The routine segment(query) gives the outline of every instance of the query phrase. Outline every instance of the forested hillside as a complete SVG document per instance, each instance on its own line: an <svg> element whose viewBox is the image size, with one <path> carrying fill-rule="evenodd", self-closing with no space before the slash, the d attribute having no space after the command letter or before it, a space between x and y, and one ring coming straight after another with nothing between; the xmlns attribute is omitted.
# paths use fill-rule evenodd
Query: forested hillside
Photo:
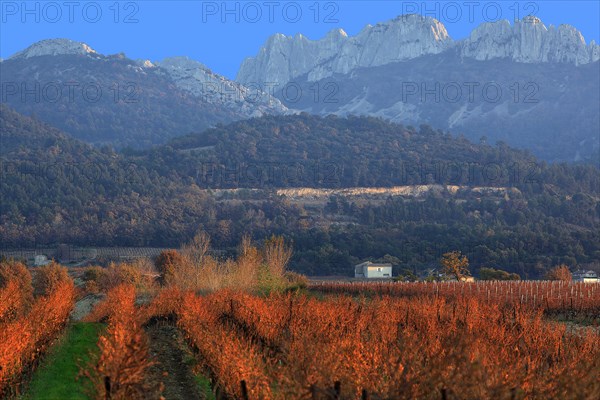
<svg viewBox="0 0 600 400"><path fill-rule="evenodd" d="M437 183L444 184L478 186L513 186L528 191L542 191L545 185L554 186L556 190L599 193L598 170L592 166L575 167L564 164L548 164L539 161L528 152L514 149L501 142L491 145L472 142L463 137L422 125L418 128L391 123L375 117L318 117L304 113L296 116L271 116L236 122L226 126L220 125L201 133L174 139L167 145L149 152L149 160L159 165L174 167L181 173L196 177L205 177L204 182L215 187L259 187L266 184L276 187L300 186L321 187L364 187ZM224 179L226 175L234 175L237 166L238 182ZM206 178L208 166L212 175Z"/></svg>
<svg viewBox="0 0 600 400"><path fill-rule="evenodd" d="M2 169L0 240L6 248L61 243L95 246L138 246L177 247L202 229L211 234L214 248L233 249L245 232L257 239L280 233L294 240L293 268L314 275L350 274L352 263L365 258L397 257L404 269L419 270L438 263L439 255L449 250L464 250L474 265L496 267L533 277L559 262L593 267L600 258L600 215L599 172L594 166L545 165L526 153L500 143L496 145L476 144L423 125L417 129L370 118L317 117L308 115L263 117L216 128L173 140L167 145L141 152L118 153L106 147L97 150L35 120L1 107ZM429 189L410 196L345 196L334 191L330 198L307 200L277 194L275 189L289 187L338 188L407 186L420 184Z"/></svg>

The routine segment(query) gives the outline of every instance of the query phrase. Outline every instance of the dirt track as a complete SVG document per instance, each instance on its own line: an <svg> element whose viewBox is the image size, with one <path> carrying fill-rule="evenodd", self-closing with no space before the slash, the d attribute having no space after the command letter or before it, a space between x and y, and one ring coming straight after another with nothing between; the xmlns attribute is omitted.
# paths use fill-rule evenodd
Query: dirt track
<svg viewBox="0 0 600 400"><path fill-rule="evenodd" d="M148 336L150 344L150 354L159 364L152 367L149 372L152 379L156 381L161 381L164 385L163 397L167 400L192 399L204 399L204 397L199 391L193 374L191 370L193 363L193 356L181 333L176 327L162 322L158 322L147 327L146 332Z"/></svg>

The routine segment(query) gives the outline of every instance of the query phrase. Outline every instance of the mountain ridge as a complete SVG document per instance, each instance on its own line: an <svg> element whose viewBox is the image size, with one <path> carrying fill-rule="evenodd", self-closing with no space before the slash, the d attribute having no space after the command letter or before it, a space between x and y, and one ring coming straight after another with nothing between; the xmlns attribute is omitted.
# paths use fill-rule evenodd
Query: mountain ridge
<svg viewBox="0 0 600 400"><path fill-rule="evenodd" d="M66 39L49 39L35 43L0 63L1 100L23 114L32 114L77 138L93 144L140 148L162 143L173 137L231 121L264 115L285 113L289 110L279 100L257 88L250 88L215 73L199 62L183 57L167 58L161 61L131 60L123 53L108 55L100 54L84 43Z"/></svg>
<svg viewBox="0 0 600 400"><path fill-rule="evenodd" d="M64 38L57 38L55 39L47 39L36 42L29 46L27 48L12 55L7 60L13 59L38 57L48 55L99 55L99 53L92 49L88 44Z"/></svg>
<svg viewBox="0 0 600 400"><path fill-rule="evenodd" d="M280 34L272 35L260 49L256 56L247 58L243 61L236 78L239 83L262 82L284 84L299 76L307 74L310 81L317 81L337 73L346 74L359 67L378 66L394 62L412 59L431 54L436 54L452 49L458 49L463 57L484 60L499 58L509 58L516 62L530 63L547 62L562 62L580 65L598 61L600 57L600 46L593 41L587 44L578 29L566 24L547 28L539 18L531 16L516 21L512 26L508 20L483 23L474 29L466 39L453 40L442 23L436 19L415 14L400 15L386 22L366 26L355 36L334 35L339 28L329 32L321 39L311 41L302 35L288 36Z"/></svg>
<svg viewBox="0 0 600 400"><path fill-rule="evenodd" d="M465 134L472 140L486 138L527 149L547 161L598 163L600 118L600 84L599 46L593 41L588 45L579 31L568 25L547 27L536 17L527 17L512 24L506 21L480 24L465 40L453 41L442 24L433 18L411 14L374 25L368 25L353 37L338 28L329 31L321 40L312 41L300 33L292 37L278 34L271 36L256 58L240 70L237 81L228 80L200 62L184 57L171 57L158 61L129 59L122 53L107 56L100 54L84 43L63 39L41 41L1 62L3 100L23 114L32 114L74 136L96 145L141 148L163 143L174 137L237 120L262 116L308 112L320 115L371 115L406 124L423 123ZM26 94L7 96L6 83L22 82L29 88L46 83L68 84L72 80L86 83L92 80L105 85L105 93L112 95L116 83L120 98L111 103L106 95L100 103L32 101ZM299 93L305 93L298 99L290 99L282 89L267 93L265 87L276 87L277 82L286 82L292 75ZM118 86L132 83L139 100L137 104L127 103L131 86ZM484 90L503 92L499 99L489 99ZM472 100L470 91L473 87L477 84L476 100ZM450 95L457 87L459 91L456 102ZM248 82L239 82L245 68ZM259 71L252 71L252 63L260 66Z"/></svg>

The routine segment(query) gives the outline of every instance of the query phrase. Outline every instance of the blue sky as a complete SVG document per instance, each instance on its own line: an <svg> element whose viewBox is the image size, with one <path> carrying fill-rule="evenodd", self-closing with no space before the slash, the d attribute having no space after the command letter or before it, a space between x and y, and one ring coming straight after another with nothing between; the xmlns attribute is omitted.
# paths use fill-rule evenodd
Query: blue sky
<svg viewBox="0 0 600 400"><path fill-rule="evenodd" d="M241 62L245 57L254 55L271 34L278 32L290 35L301 33L311 39L318 39L331 29L342 28L350 35L354 35L366 25L388 20L404 13L418 13L432 16L443 22L454 39L464 38L476 25L487 20L507 19L511 21L529 14L537 15L546 25L571 24L581 31L588 43L592 39L600 43L600 1L330 1L172 1L18 1L0 0L0 57L5 58L39 40L62 37L85 42L100 53L107 54L125 52L128 57L158 60L170 56L185 55L202 62L218 73L234 78Z"/></svg>

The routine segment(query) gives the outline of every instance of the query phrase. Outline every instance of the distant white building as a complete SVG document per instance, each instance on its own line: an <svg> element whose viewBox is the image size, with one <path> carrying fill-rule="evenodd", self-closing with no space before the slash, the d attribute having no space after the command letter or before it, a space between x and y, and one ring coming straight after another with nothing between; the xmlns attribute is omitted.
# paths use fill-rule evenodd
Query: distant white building
<svg viewBox="0 0 600 400"><path fill-rule="evenodd" d="M361 263L355 266L355 278L392 278L392 264L388 263L373 263L369 261Z"/></svg>
<svg viewBox="0 0 600 400"><path fill-rule="evenodd" d="M591 283L600 282L600 278L596 272L589 270L591 271L577 271L572 274L572 280L578 282L587 282Z"/></svg>
<svg viewBox="0 0 600 400"><path fill-rule="evenodd" d="M50 263L50 261L47 256L43 255L35 255L32 260L32 266L37 267L46 265Z"/></svg>

